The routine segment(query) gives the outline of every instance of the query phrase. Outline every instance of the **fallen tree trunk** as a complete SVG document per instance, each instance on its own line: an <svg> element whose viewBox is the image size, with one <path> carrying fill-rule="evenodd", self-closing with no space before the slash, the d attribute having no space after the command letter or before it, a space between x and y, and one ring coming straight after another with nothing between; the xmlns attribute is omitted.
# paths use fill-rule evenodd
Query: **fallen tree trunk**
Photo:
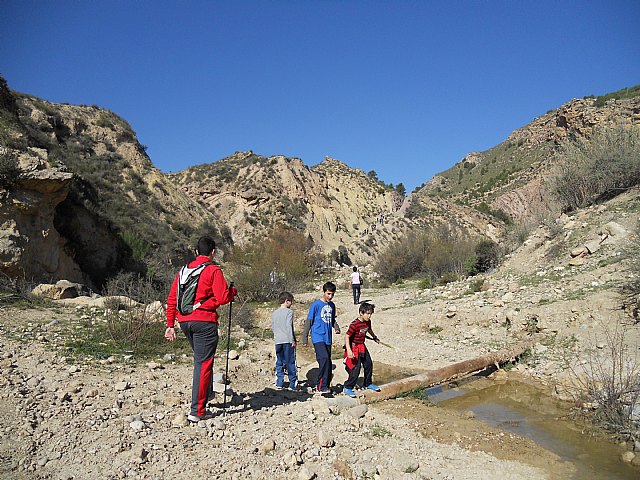
<svg viewBox="0 0 640 480"><path fill-rule="evenodd" d="M366 391L361 399L362 403L371 403L395 397L419 388L423 388L482 370L493 365L497 366L502 363L513 360L537 343L537 336L499 351L468 360L463 361L435 370L430 371L383 385L380 392Z"/></svg>

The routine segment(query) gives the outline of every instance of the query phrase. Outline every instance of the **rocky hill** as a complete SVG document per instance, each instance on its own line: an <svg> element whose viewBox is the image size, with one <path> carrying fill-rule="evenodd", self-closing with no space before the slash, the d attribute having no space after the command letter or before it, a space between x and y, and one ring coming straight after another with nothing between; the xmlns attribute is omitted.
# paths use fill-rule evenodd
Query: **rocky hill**
<svg viewBox="0 0 640 480"><path fill-rule="evenodd" d="M411 209L412 198L405 199L396 191L359 169L352 169L342 162L328 157L317 166L307 167L300 159L277 156L266 158L250 151L237 153L218 162L196 166L173 174L169 177L190 196L196 198L214 214L218 223L228 226L235 243L241 243L262 237L279 224L305 232L313 243L325 253L344 247L354 263L371 263L378 253L393 241L413 230L443 227L470 234L495 236L495 228L491 226L491 219L467 206L454 204L445 199L430 199L418 208Z"/></svg>
<svg viewBox="0 0 640 480"><path fill-rule="evenodd" d="M240 244L267 235L270 230L279 225L305 232L313 243L326 253L342 245L348 245L351 251L360 240L362 250L369 251L365 241L373 225L378 224L381 215L385 218L393 217L402 205L403 198L394 190L386 187L377 180L368 176L361 170L351 168L339 161L328 157L316 167L307 167L300 159L277 156L267 158L250 152L240 152L214 163L193 167L169 176L190 196L197 198L214 214L218 222L229 228L235 242Z"/></svg>
<svg viewBox="0 0 640 480"><path fill-rule="evenodd" d="M140 260L153 250L163 262L181 259L199 225L213 222L213 216L172 184L152 163L127 122L111 112L96 106L74 106L54 103L11 91L0 76L0 152L4 182L0 191L0 269L7 275L44 281L64 278L100 288L106 278L121 269L144 268Z"/></svg>
<svg viewBox="0 0 640 480"><path fill-rule="evenodd" d="M554 210L553 200L544 182L551 175L556 165L558 152L566 141L581 138L590 139L597 130L622 124L640 126L640 85L599 97L575 99L535 119L527 125L514 131L504 142L484 152L471 152L451 168L435 176L416 193L419 198L434 196L448 198L456 202L477 207L483 203L495 211L501 210L514 219L521 220Z"/></svg>

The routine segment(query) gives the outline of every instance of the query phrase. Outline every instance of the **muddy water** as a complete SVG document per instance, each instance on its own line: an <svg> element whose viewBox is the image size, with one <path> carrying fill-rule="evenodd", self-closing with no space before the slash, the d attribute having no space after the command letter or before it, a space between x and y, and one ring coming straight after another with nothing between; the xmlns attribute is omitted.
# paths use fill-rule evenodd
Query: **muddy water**
<svg viewBox="0 0 640 480"><path fill-rule="evenodd" d="M640 478L640 471L621 462L622 448L610 442L605 438L596 438L585 431L584 427L570 420L568 406L534 387L525 383L510 381L500 384L484 378L477 381L467 383L458 388L432 388L425 391L429 400L444 408L462 411L472 411L477 419L497 428L531 439L542 447L557 454L561 459L574 465L578 472L572 477L576 480L590 479L627 480Z"/></svg>

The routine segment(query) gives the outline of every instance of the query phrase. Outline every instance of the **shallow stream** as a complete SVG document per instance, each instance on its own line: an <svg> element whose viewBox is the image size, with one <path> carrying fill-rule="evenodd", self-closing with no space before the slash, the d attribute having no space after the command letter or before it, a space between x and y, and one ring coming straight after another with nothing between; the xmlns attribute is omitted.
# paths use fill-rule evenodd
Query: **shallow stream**
<svg viewBox="0 0 640 480"><path fill-rule="evenodd" d="M578 422L571 420L568 405L525 383L514 381L507 381L501 384L485 378L481 378L476 381L466 383L432 387L424 391L425 398L441 407L461 411L472 411L476 419L498 428L531 439L542 447L558 455L561 459L574 465L578 472L572 477L576 480L596 479L601 480L639 480L640 471L621 462L621 454L625 450L604 438L591 436Z"/></svg>

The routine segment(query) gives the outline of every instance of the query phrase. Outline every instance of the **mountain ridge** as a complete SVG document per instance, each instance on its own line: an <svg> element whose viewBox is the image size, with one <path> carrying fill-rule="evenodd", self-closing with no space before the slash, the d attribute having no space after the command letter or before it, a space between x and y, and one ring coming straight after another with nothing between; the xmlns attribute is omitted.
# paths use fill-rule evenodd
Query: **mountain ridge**
<svg viewBox="0 0 640 480"><path fill-rule="evenodd" d="M48 280L64 277L99 287L120 269L146 271L150 259L162 265L174 265L186 259L197 235L208 232L219 239L222 252L251 241L258 241L280 225L303 232L324 256L342 248L355 264L371 264L386 247L411 232L446 228L456 234L500 241L509 217L520 222L554 208L543 180L552 171L554 155L569 136L589 136L596 128L621 121L640 126L640 96L617 97L613 94L600 106L599 98L575 99L517 129L500 144L484 152L472 152L404 198L397 190L362 170L328 156L316 166L308 166L299 158L280 155L267 157L246 150L211 163L192 166L176 173L164 174L154 166L130 125L116 114L96 106L57 104L9 90L3 78L0 84L0 153L4 159L16 158L21 173L12 185L4 189L1 204L0 268L6 275Z"/></svg>

